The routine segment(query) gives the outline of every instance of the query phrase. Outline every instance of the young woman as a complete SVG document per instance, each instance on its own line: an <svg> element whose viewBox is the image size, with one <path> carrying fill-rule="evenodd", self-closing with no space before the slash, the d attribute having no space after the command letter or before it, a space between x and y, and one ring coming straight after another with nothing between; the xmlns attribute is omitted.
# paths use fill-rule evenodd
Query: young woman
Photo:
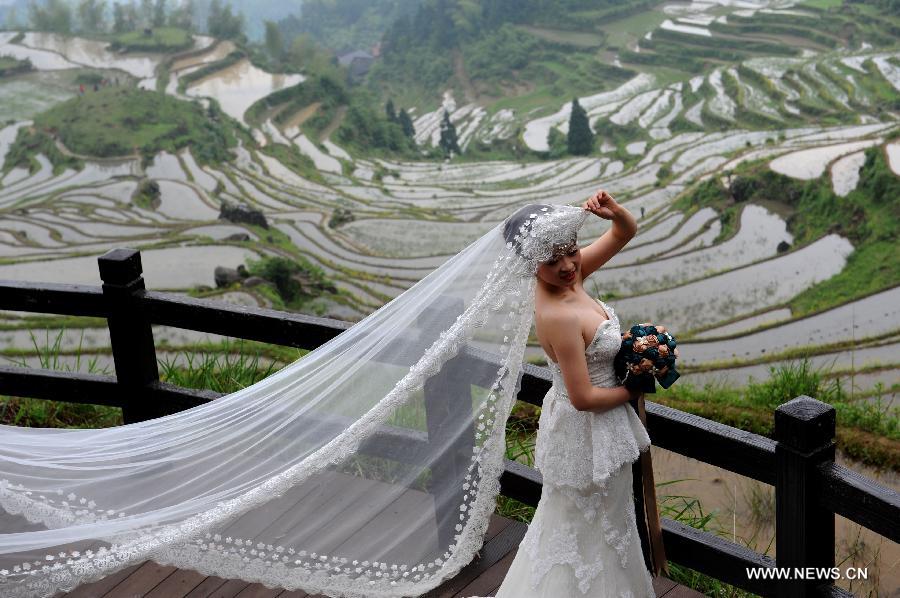
<svg viewBox="0 0 900 598"><path fill-rule="evenodd" d="M655 597L650 573L645 567L637 532L633 500L631 464L651 443L635 411L627 404L633 393L617 383L612 362L621 345L620 326L614 310L603 302L592 298L584 289L583 280L621 250L637 231L634 216L602 189L581 206L597 216L612 221L611 229L582 250L574 237L555 244L553 254L537 266L535 296L535 329L553 376L553 385L544 400L536 443L535 462L543 477L543 490L535 515L496 598L619 597ZM518 229L520 220L549 206L528 206L508 219L507 234Z"/></svg>

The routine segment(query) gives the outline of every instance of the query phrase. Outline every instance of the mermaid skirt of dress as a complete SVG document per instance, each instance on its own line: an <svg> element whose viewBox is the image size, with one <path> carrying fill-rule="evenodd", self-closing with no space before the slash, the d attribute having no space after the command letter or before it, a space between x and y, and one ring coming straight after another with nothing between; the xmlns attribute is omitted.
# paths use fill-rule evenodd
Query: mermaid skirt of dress
<svg viewBox="0 0 900 598"><path fill-rule="evenodd" d="M545 485L533 519L496 597L501 598L602 598L655 598L652 578L645 565L637 530L633 498L631 465L623 465L605 481L604 486L594 485L581 489Z"/></svg>

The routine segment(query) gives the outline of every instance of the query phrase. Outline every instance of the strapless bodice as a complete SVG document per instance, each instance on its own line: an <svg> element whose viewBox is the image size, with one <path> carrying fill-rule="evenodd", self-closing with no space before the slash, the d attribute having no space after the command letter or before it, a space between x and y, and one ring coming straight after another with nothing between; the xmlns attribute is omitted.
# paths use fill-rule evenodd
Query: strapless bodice
<svg viewBox="0 0 900 598"><path fill-rule="evenodd" d="M545 484L583 488L591 484L601 484L620 467L637 459L640 451L646 450L651 443L647 432L633 408L626 403L600 413L576 410L570 402L559 366L548 357L548 366L551 370L553 383L545 397L539 421L535 452L535 464L543 476ZM614 373L613 361L621 345L620 325L614 310L600 300L609 318L598 326L594 337L585 350L589 376L593 385L599 387L614 387L620 385Z"/></svg>

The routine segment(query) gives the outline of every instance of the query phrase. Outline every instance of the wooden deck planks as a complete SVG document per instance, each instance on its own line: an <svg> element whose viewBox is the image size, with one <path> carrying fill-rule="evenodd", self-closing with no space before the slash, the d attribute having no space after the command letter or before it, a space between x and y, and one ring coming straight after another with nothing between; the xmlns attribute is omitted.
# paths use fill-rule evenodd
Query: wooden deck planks
<svg viewBox="0 0 900 598"><path fill-rule="evenodd" d="M208 598L233 598L250 585L248 582L242 580L232 579L227 581L215 589L212 593L208 595Z"/></svg>
<svg viewBox="0 0 900 598"><path fill-rule="evenodd" d="M212 594L217 589L225 583L225 579L214 576L207 577L191 591L187 594L185 598L206 598ZM123 597L115 597L111 596L107 598L125 598Z"/></svg>
<svg viewBox="0 0 900 598"><path fill-rule="evenodd" d="M275 598L284 592L284 590L280 588L273 589L257 583L249 585L236 595L236 598Z"/></svg>
<svg viewBox="0 0 900 598"><path fill-rule="evenodd" d="M516 548L501 558L494 566L483 572L464 588L455 594L453 598L460 598L474 596L482 596L486 597L495 595L512 563L517 552Z"/></svg>
<svg viewBox="0 0 900 598"><path fill-rule="evenodd" d="M105 595L117 585L143 565L139 564L126 568L96 582L80 586L71 592L64 595L68 598L100 598Z"/></svg>
<svg viewBox="0 0 900 598"><path fill-rule="evenodd" d="M301 590L270 589L261 584L252 584L239 580L227 580L213 576L208 577L194 571L178 569L148 561L114 574L97 582L82 586L65 595L68 598L327 598L320 594L311 595ZM515 556L519 544L528 528L525 524L493 515L486 533L484 546L475 558L454 577L422 598L466 598L470 596L495 596ZM702 598L702 594L678 584L667 578L661 577L653 580L657 598Z"/></svg>
<svg viewBox="0 0 900 598"><path fill-rule="evenodd" d="M658 598L665 595L665 598L704 598L704 594L682 585L674 584L671 589L662 595L658 595Z"/></svg>
<svg viewBox="0 0 900 598"><path fill-rule="evenodd" d="M196 571L179 569L174 572L148 593L145 596L145 598L183 598L208 577Z"/></svg>
<svg viewBox="0 0 900 598"><path fill-rule="evenodd" d="M452 598L465 591L470 595L478 595L476 591L471 591L470 585L496 567L510 552L515 550L527 530L527 525L522 522L508 521L496 535L486 542L476 558L453 578L449 580L433 591L426 594L424 598ZM502 571L498 568L496 574L503 575L510 565L506 564ZM485 584L485 580L481 580L477 585ZM486 592L496 588L490 587Z"/></svg>
<svg viewBox="0 0 900 598"><path fill-rule="evenodd" d="M112 594L119 596L145 596L169 576L174 573L177 569L171 566L164 566L151 561L147 561L112 589L107 595Z"/></svg>
<svg viewBox="0 0 900 598"><path fill-rule="evenodd" d="M653 585L654 589L656 592L658 598L664 595L672 589L678 584L672 580L668 578L660 576L653 579Z"/></svg>

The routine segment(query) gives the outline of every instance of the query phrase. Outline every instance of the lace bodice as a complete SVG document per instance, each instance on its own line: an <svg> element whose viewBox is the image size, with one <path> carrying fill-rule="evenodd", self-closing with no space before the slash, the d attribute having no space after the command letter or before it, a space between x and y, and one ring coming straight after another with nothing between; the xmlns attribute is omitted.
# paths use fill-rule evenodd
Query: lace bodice
<svg viewBox="0 0 900 598"><path fill-rule="evenodd" d="M602 484L620 467L637 459L640 451L646 450L651 443L647 432L631 405L623 404L601 413L577 410L570 402L559 366L548 357L548 364L552 374L553 384L545 396L536 439L535 464L542 474L545 485L566 486L582 489L591 484ZM619 384L614 373L613 361L621 345L620 325L614 310L600 301L610 318L600 324L585 352L590 380L595 387L613 387Z"/></svg>

